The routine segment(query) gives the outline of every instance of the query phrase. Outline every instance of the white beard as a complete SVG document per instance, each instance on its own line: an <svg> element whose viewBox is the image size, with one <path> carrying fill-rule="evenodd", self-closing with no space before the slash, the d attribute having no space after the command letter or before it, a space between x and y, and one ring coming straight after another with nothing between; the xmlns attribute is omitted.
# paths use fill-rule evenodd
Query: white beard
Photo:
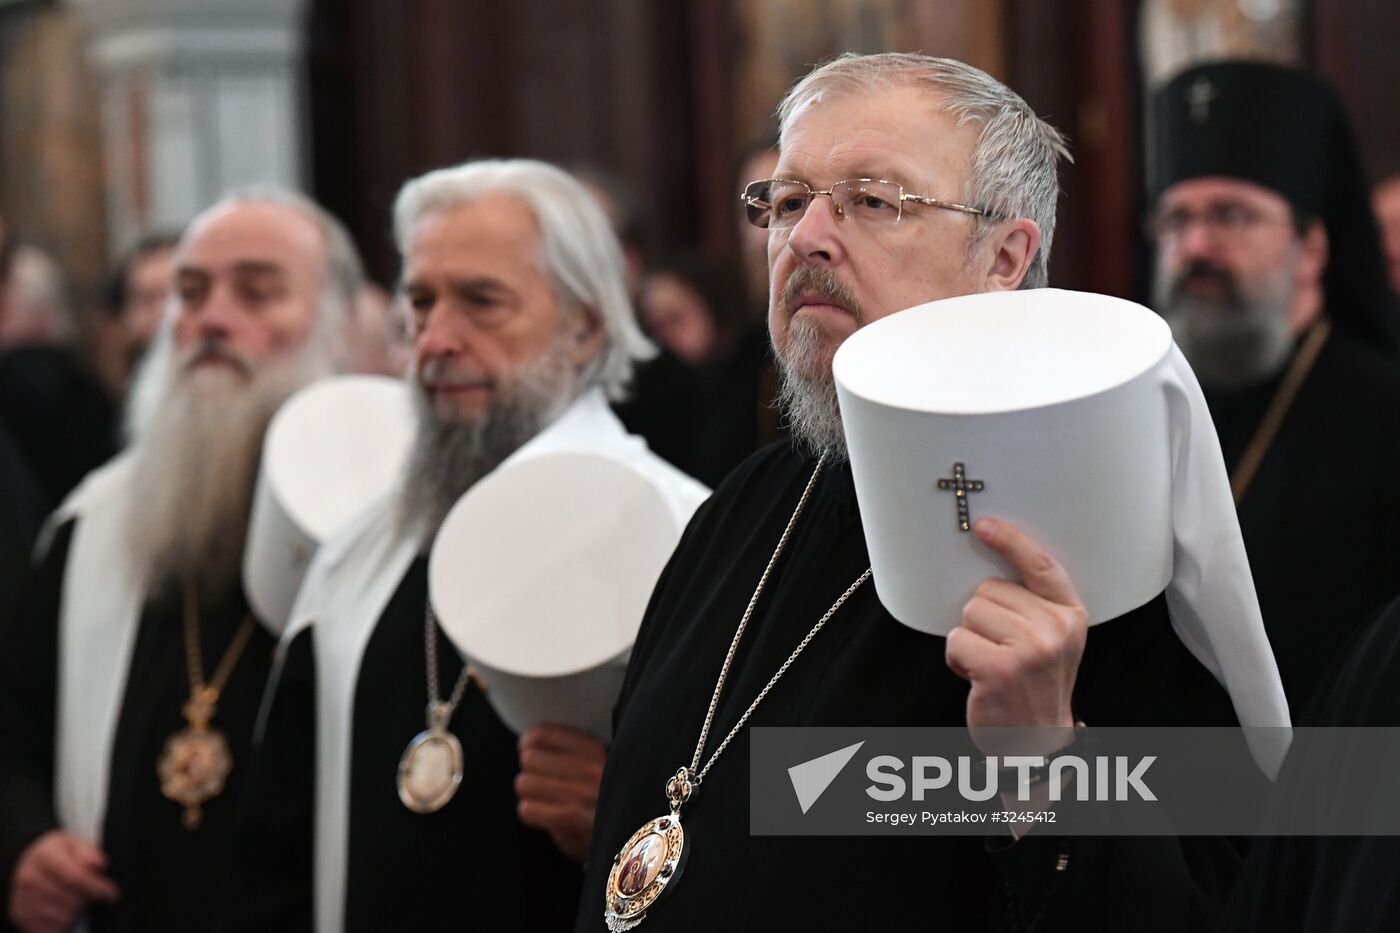
<svg viewBox="0 0 1400 933"><path fill-rule="evenodd" d="M186 368L199 346L177 355L168 329L161 333L138 377L134 431L135 483L129 516L130 557L148 589L176 580L193 580L201 592L218 599L231 590L238 580L264 436L274 411L295 391L332 371L329 355L316 334L292 354L252 367L249 381L222 365Z"/></svg>

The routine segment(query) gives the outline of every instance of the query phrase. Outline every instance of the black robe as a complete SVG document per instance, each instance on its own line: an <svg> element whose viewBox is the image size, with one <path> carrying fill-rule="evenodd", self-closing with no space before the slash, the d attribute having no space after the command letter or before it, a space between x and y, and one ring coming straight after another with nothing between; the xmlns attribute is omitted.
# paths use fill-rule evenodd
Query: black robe
<svg viewBox="0 0 1400 933"><path fill-rule="evenodd" d="M712 488L754 451L783 435L775 404L778 378L766 327L758 327L739 335L730 353L700 366L690 366L668 352L638 367L630 398L613 406L628 430L645 438L651 451Z"/></svg>
<svg viewBox="0 0 1400 933"><path fill-rule="evenodd" d="M0 619L4 618L20 591L30 572L31 550L45 511L44 500L27 464L4 422L0 419L0 529Z"/></svg>
<svg viewBox="0 0 1400 933"><path fill-rule="evenodd" d="M1294 717L1301 715L1325 670L1344 644L1400 591L1400 365L1335 329L1304 383L1239 508L1239 517L1265 625ZM1233 471L1283 377L1234 394L1206 393L1228 467Z"/></svg>
<svg viewBox="0 0 1400 933"><path fill-rule="evenodd" d="M113 742L108 795L100 845L109 858L108 873L121 891L120 902L91 912L92 931L166 931L211 929L229 872L235 816L247 779L252 731L276 641L260 626L255 631L223 691L213 725L227 735L234 765L224 792L202 806L203 824L193 832L183 825L183 807L162 796L155 766L168 737L186 726L181 710L189 695L181 591L171 587L149 601L140 620ZM0 851L0 876L8 915L9 889L17 859L35 838L59 826L54 810L55 720L60 658L58 611L74 522L63 525L14 614L0 628ZM249 610L241 593L233 594L200 613L205 676L211 675Z"/></svg>
<svg viewBox="0 0 1400 933"><path fill-rule="evenodd" d="M689 859L678 881L650 911L641 929L652 932L730 929L819 930L1014 929L1046 911L1038 931L1198 930L1217 914L1240 857L1231 842L1209 838L1078 838L1053 898L1046 895L1062 840L1032 833L1013 845L1005 838L750 837L748 739L741 733L706 777L703 792L683 811ZM603 931L604 888L613 856L637 827L665 812L664 783L682 765L689 764L717 675L739 619L816 462L776 443L745 462L697 513L657 586L629 664L601 793L576 931ZM869 583L834 615L750 719L751 726L962 726L969 687L944 664L945 641L902 626L880 604ZM819 617L870 564L848 466L823 473L755 612L716 713L706 757ZM1091 725L1231 725L1235 720L1227 694L1175 637L1160 596L1142 608L1090 630L1075 692L1075 714Z"/></svg>
<svg viewBox="0 0 1400 933"><path fill-rule="evenodd" d="M579 867L560 853L546 834L521 824L516 815L517 738L501 721L474 682L469 685L449 724L464 748L465 774L453 800L434 814L417 814L403 806L396 789L398 763L409 741L424 728L427 699L423 621L427 595L426 559L418 558L400 582L365 647L354 695L349 795L350 813L344 916L346 933L459 927L509 931L565 930L571 922L581 879ZM238 858L226 930L309 930L312 924L314 791L316 760L314 631L308 627L292 639L274 689L238 841ZM439 687L445 701L463 668L461 657L439 630Z"/></svg>
<svg viewBox="0 0 1400 933"><path fill-rule="evenodd" d="M108 461L119 449L117 408L96 375L68 348L44 345L22 345L0 354L0 420L5 420L50 508L56 507L87 474Z"/></svg>
<svg viewBox="0 0 1400 933"><path fill-rule="evenodd" d="M1264 838L1255 842L1221 930L1314 933L1383 933L1400 929L1400 837L1299 837ZM1398 600L1375 622L1361 633L1326 676L1302 722L1310 726L1400 727L1400 604ZM1313 801L1335 799L1329 788L1315 783L1320 773L1314 769L1304 770L1291 754L1281 773L1275 803L1276 807L1313 806ZM1338 760L1351 754L1364 767L1367 749L1348 746L1338 748Z"/></svg>
<svg viewBox="0 0 1400 933"><path fill-rule="evenodd" d="M720 468L707 446L709 415L705 410L706 396L705 381L700 371L689 366L671 353L663 351L657 357L637 365L628 397L613 404L613 409L628 431L644 438L650 450L680 469L704 481L705 474Z"/></svg>

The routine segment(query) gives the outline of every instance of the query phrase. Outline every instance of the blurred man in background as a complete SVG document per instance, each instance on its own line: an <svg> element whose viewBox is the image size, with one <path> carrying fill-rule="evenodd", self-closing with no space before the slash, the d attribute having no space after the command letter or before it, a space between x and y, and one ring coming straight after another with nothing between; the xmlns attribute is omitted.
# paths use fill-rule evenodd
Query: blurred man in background
<svg viewBox="0 0 1400 933"><path fill-rule="evenodd" d="M1342 104L1328 85L1304 72L1271 64L1234 62L1201 65L1179 74L1157 94L1154 112L1153 228L1156 244L1155 308L1162 313L1205 390L1226 460L1263 615L1294 715L1301 713L1327 665L1351 635L1400 590L1400 338L1360 162Z"/></svg>
<svg viewBox="0 0 1400 933"><path fill-rule="evenodd" d="M0 420L7 422L14 441L42 494L44 513L56 506L85 474L110 458L118 448L117 410L98 377L78 352L77 329L62 271L51 257L33 247L11 240L7 247L10 268L0 309Z"/></svg>
<svg viewBox="0 0 1400 933"><path fill-rule="evenodd" d="M28 573L31 548L44 513L44 498L30 474L28 465L4 420L0 416L0 494L3 498L4 508L0 510L0 619L4 617ZM12 244L6 237L4 224L0 219L0 320L5 316L5 302Z"/></svg>
<svg viewBox="0 0 1400 933"><path fill-rule="evenodd" d="M241 583L242 552L265 427L278 406L296 389L334 369L351 303L363 283L358 256L338 222L305 198L273 191L227 197L194 220L175 249L175 305L137 380L133 396L134 442L127 452L89 476L52 518L42 561L13 614L0 625L0 871L5 917L21 931L68 930L86 914L94 931L208 930L229 870L232 819L243 790L254 721L275 642L251 614Z"/></svg>
<svg viewBox="0 0 1400 933"><path fill-rule="evenodd" d="M107 282L105 298L106 316L100 329L99 365L103 370L113 397L120 400L125 398L132 378L143 356L155 337L173 286L174 256L179 237L172 233L156 233L145 237L120 261Z"/></svg>
<svg viewBox="0 0 1400 933"><path fill-rule="evenodd" d="M1376 185L1373 191L1373 207L1382 235L1382 242L1389 280L1393 289L1400 294L1400 172L1389 176Z"/></svg>

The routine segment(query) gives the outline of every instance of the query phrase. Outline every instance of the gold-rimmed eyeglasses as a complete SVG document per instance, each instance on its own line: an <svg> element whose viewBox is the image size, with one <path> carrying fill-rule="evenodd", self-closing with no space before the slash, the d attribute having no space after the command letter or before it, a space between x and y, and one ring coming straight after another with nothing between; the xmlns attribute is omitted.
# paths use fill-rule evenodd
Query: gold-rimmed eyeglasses
<svg viewBox="0 0 1400 933"><path fill-rule="evenodd" d="M979 208L926 196L906 193L901 184L867 177L834 182L829 189L819 190L799 181L780 179L759 180L748 184L740 195L748 220L757 227L784 229L796 224L815 197L825 195L832 199L832 210L837 221L852 217L863 224L892 225L901 220L905 201L989 218L989 212Z"/></svg>

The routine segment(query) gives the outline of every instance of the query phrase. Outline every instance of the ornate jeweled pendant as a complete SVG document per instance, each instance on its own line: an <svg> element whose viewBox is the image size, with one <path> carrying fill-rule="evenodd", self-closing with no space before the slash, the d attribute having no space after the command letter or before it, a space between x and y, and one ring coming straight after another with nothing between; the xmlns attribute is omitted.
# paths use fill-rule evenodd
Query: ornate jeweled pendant
<svg viewBox="0 0 1400 933"><path fill-rule="evenodd" d="M681 768L667 784L667 796L671 802L671 814L650 820L633 834L615 857L608 877L605 894L605 923L612 933L631 930L642 924L648 910L679 877L685 858L685 836L680 819L680 808L696 787L685 768Z"/></svg>
<svg viewBox="0 0 1400 933"><path fill-rule="evenodd" d="M464 754L459 740L446 726L451 711L447 704L435 703L428 707L428 728L414 737L408 745L399 763L397 783L400 800L412 812L427 814L439 810L451 800L461 783L464 772Z"/></svg>
<svg viewBox="0 0 1400 933"><path fill-rule="evenodd" d="M197 721L169 737L157 762L157 770L163 795L185 808L183 819L185 827L190 830L198 829L202 822L202 805L222 792L233 764L229 744L223 733Z"/></svg>

